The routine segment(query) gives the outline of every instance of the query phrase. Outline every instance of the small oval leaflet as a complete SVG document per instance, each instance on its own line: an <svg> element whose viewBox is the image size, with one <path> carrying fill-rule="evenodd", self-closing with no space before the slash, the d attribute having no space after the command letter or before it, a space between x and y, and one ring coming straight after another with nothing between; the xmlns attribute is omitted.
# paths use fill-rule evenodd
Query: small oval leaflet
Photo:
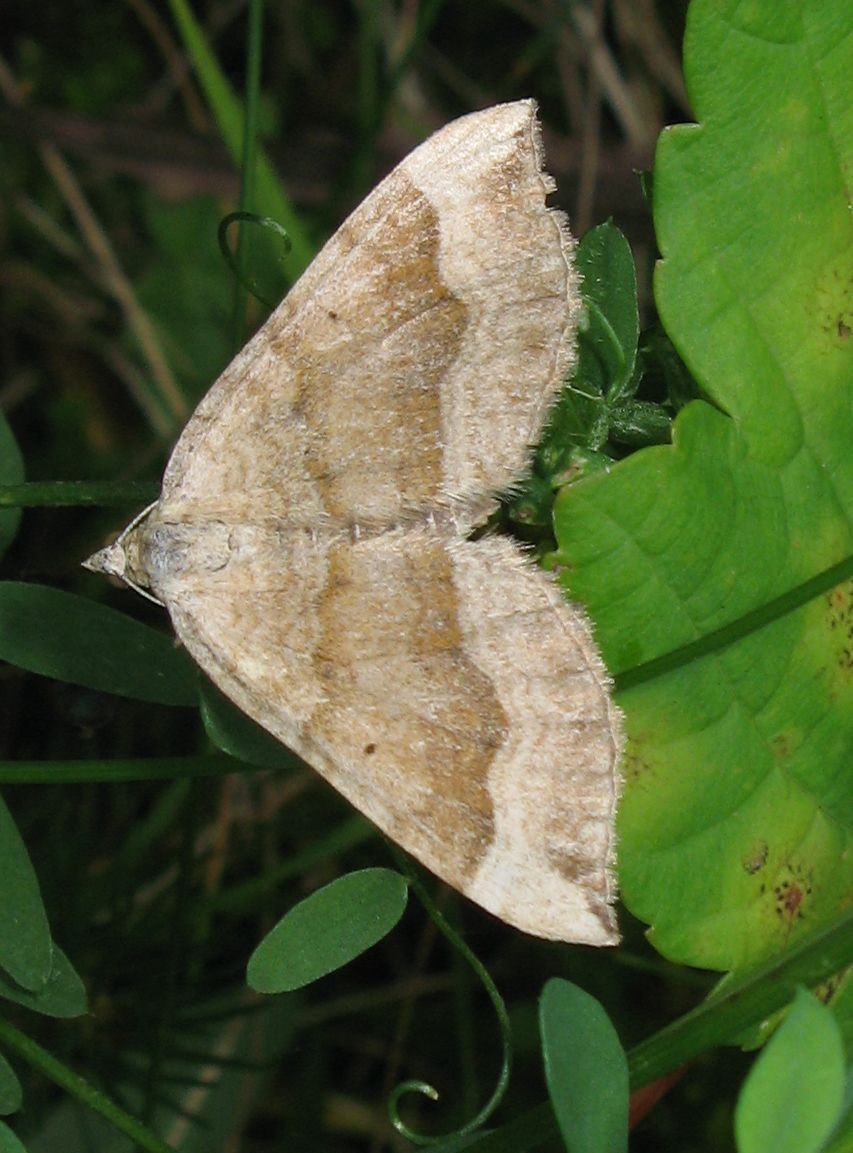
<svg viewBox="0 0 853 1153"><path fill-rule="evenodd" d="M560 387L574 365L580 298L571 237L563 215L545 204L554 183L544 171L535 101L525 100L471 114L447 125L409 155L348 218L264 325L215 383L188 423L166 468L160 500L87 565L112 574L165 605L182 644L220 689L248 715L310 763L376 825L443 879L507 923L542 937L600 945L616 943L613 828L622 744L621 720L587 617L508 537L469 535L497 506L496 496L522 476Z"/></svg>
<svg viewBox="0 0 853 1153"><path fill-rule="evenodd" d="M296 990L344 966L378 942L394 928L405 910L408 892L406 881L401 875L388 869L371 868L344 875L313 893L291 909L261 941L250 958L247 970L247 984L258 992L270 994Z"/></svg>

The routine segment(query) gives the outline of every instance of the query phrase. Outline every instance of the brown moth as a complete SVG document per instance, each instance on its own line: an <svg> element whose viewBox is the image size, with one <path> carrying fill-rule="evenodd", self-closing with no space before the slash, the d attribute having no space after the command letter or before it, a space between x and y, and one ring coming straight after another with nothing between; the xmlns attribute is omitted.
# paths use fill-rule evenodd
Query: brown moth
<svg viewBox="0 0 853 1153"><path fill-rule="evenodd" d="M180 640L209 677L248 715L305 759L384 832L452 886L511 925L542 937L604 945L619 940L613 908L614 813L619 785L621 721L587 618L509 538L468 536L496 507L495 495L518 481L573 359L580 300L571 237L562 214L545 206L554 183L544 171L535 101L524 100L468 115L446 126L404 159L343 224L271 317L218 379L189 421L166 468L159 500L86 565L118 577L166 606Z"/></svg>

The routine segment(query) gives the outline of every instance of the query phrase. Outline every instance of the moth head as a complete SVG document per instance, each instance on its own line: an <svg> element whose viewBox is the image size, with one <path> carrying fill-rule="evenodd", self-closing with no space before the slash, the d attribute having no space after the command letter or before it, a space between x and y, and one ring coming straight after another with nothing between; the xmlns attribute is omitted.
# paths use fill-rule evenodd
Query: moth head
<svg viewBox="0 0 853 1153"><path fill-rule="evenodd" d="M140 557L140 526L156 505L152 504L145 509L125 528L114 542L98 551L83 562L83 567L91 571L115 577L144 597L159 605L163 603L149 591L146 568Z"/></svg>

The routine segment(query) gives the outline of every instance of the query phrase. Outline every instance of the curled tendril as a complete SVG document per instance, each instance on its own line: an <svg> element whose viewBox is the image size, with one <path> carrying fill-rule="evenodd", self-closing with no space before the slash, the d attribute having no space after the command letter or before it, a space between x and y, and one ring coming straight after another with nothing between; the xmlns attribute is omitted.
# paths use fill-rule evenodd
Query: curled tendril
<svg viewBox="0 0 853 1153"><path fill-rule="evenodd" d="M392 1124L405 1138L415 1144L426 1146L451 1139L464 1137L480 1128L492 1115L503 1099L509 1082L512 1060L511 1027L505 1004L498 990L484 966L440 912L424 887L392 844L390 847L411 885L433 921L452 946L467 962L484 987L497 1015L502 1047L502 1064L495 1087L489 1099L474 1117L457 1129L440 1135L428 1136L410 1128L399 1115L399 1102L405 1094L416 1092L434 1101L439 1099L439 1092L431 1084L418 1080L408 1080L397 1085L390 1095L388 1103L388 1114Z"/></svg>
<svg viewBox="0 0 853 1153"><path fill-rule="evenodd" d="M220 222L218 230L218 242L223 256L238 283L267 307L272 308L276 302L267 300L260 295L254 282L247 279L243 274L228 243L227 232L232 223L239 222L246 222L269 229L282 238L284 246L283 256L290 252L292 245L286 230L273 218L260 216L254 213L243 211L236 211L226 215Z"/></svg>

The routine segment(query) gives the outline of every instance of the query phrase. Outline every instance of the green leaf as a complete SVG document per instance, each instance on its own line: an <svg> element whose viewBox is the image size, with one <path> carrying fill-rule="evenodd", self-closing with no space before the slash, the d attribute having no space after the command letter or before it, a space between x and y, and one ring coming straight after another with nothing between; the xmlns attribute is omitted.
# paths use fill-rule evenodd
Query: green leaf
<svg viewBox="0 0 853 1153"><path fill-rule="evenodd" d="M0 484L20 484L24 479L25 474L22 456L13 433L2 411L0 409ZM0 509L0 557L5 552L17 533L21 517L21 510L16 508Z"/></svg>
<svg viewBox="0 0 853 1153"><path fill-rule="evenodd" d="M345 965L375 944L393 928L401 917L407 903L407 886L404 877L390 870L373 868L345 875L314 893L290 910L257 947L248 963L247 978L249 986L261 993L275 993L296 990Z"/></svg>
<svg viewBox="0 0 853 1153"><path fill-rule="evenodd" d="M849 285L853 238L847 181L853 164L853 103L848 99L853 47L848 0L741 3L737 0L697 0L690 8L685 67L699 124L671 129L660 140L655 177L655 216L663 259L655 286L666 330L710 402L692 401L676 417L672 446L650 447L562 491L554 508L558 555L569 593L588 604L606 661L616 677L739 621L835 565L853 573L853 348ZM620 877L625 904L653 928L651 935L661 953L685 963L719 969L745 967L776 951L809 926L816 927L836 916L853 889L853 682L849 639L853 625L853 583L846 582L790 612L780 606L762 628L734 641L718 637L688 660L620 692L628 734L626 784L619 814Z"/></svg>
<svg viewBox="0 0 853 1153"><path fill-rule="evenodd" d="M610 424L610 406L620 401L630 384L636 360L638 333L638 318L636 281L632 254L625 238L611 223L590 231L578 245L577 259L585 308L586 322L579 335L579 357L577 369L555 406L535 457L536 472L555 488L564 473L584 468L587 453L596 453L607 441Z"/></svg>
<svg viewBox="0 0 853 1153"><path fill-rule="evenodd" d="M635 1089L648 1085L716 1047L733 1044L748 1029L790 1003L799 985L820 983L849 964L853 951L853 907L844 911L832 927L819 930L758 965L751 972L724 979L705 1001L630 1049L627 1055L630 1086ZM488 1133L480 1134L474 1146L478 1153L529 1153L544 1147L552 1151L557 1122L549 1102L541 1104ZM451 1153L452 1144L440 1143L434 1153ZM830 1153L853 1153L852 1149L833 1145Z"/></svg>
<svg viewBox="0 0 853 1153"><path fill-rule="evenodd" d="M219 131L237 166L242 155L244 121L241 105L235 96L227 78L205 40L203 31L186 0L169 0L172 14L218 126ZM288 270L294 280L307 266L314 254L314 249L284 192L275 171L266 156L259 153L256 174L256 201L254 207L260 214L272 217L285 228L291 243Z"/></svg>
<svg viewBox="0 0 853 1153"><path fill-rule="evenodd" d="M145 195L143 201L146 226L157 255L134 284L139 301L155 322L166 352L179 380L182 395L199 399L218 375L234 351L230 343L233 302L232 279L219 253L216 236L223 209L220 200L200 196L164 203L152 195Z"/></svg>
<svg viewBox="0 0 853 1153"><path fill-rule="evenodd" d="M210 682L202 677L199 682L199 690L202 718L208 737L223 751L248 764L279 770L301 767L303 763L295 754L237 708Z"/></svg>
<svg viewBox="0 0 853 1153"><path fill-rule="evenodd" d="M0 1121L0 1153L28 1153L25 1147L19 1140L11 1129L4 1123Z"/></svg>
<svg viewBox="0 0 853 1153"><path fill-rule="evenodd" d="M546 1077L550 1098L566 1148L571 1153L623 1153L627 1150L629 1093L627 1059L615 1030L600 1003L569 981L553 978L545 986L540 1000L539 1017Z"/></svg>
<svg viewBox="0 0 853 1153"><path fill-rule="evenodd" d="M785 1020L756 1060L742 1088L735 1111L735 1131L738 1153L818 1153L835 1125L844 1100L845 1082L844 1052L839 1031L831 1012L806 990L800 989Z"/></svg>
<svg viewBox="0 0 853 1153"><path fill-rule="evenodd" d="M46 981L40 989L32 991L22 988L0 971L0 996L46 1016L63 1019L68 1019L82 1016L88 1009L86 991L81 979L62 950L53 943L52 948L52 965Z"/></svg>
<svg viewBox="0 0 853 1153"><path fill-rule="evenodd" d="M84 598L45 586L5 581L0 584L0 658L37 674L136 699L171 705L195 705L197 701L197 673L191 660L172 638L118 612Z"/></svg>
<svg viewBox="0 0 853 1153"><path fill-rule="evenodd" d="M5 802L0 798L0 966L24 990L39 992L44 988L53 966L52 945L48 923L37 878L27 851Z"/></svg>
<svg viewBox="0 0 853 1153"><path fill-rule="evenodd" d="M12 1067L1 1053L0 1056L0 1115L7 1115L17 1112L21 1107L23 1097L20 1083Z"/></svg>
<svg viewBox="0 0 853 1153"><path fill-rule="evenodd" d="M849 1067L847 1073L847 1081L845 1093L846 1106L843 1117L839 1121L828 1142L821 1148L821 1153L853 1153L853 1067Z"/></svg>
<svg viewBox="0 0 853 1153"><path fill-rule="evenodd" d="M581 333L580 356L588 361L585 372L582 364L579 375L586 380L596 375L600 390L612 402L618 401L627 389L635 367L639 330L636 280L633 257L626 238L611 222L591 229L577 247L577 266L582 277L583 295L589 315L590 328L598 332L598 339L594 340ZM595 374L593 366L596 357L601 359L600 371Z"/></svg>
<svg viewBox="0 0 853 1153"><path fill-rule="evenodd" d="M649 402L632 400L623 402L616 407L610 409L610 436L623 445L639 448L654 443L668 443L671 439L671 417L661 405Z"/></svg>

